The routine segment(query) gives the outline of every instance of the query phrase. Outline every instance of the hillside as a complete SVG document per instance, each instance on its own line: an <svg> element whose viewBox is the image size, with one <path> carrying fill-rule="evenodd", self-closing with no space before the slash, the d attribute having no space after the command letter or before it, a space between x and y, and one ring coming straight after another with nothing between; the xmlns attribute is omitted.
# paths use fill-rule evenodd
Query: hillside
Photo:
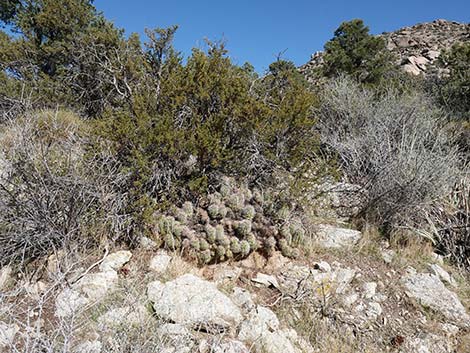
<svg viewBox="0 0 470 353"><path fill-rule="evenodd" d="M396 55L397 61L404 71L414 75L421 75L438 74L439 70L435 64L438 57L442 50L450 49L453 44L458 43L470 42L470 24L466 23L461 23L439 19L428 23L421 23L409 27L405 27L389 33L384 33L378 36L386 40L387 49ZM300 67L301 72L308 77L310 71L322 65L322 52L316 52L306 64Z"/></svg>
<svg viewBox="0 0 470 353"><path fill-rule="evenodd" d="M261 76L249 62L240 66L232 60L224 41L208 41L184 57L174 43L179 27L145 29L145 35L127 34L95 7L90 0L36 0L15 0L0 4L0 298L0 353L469 353L470 343L470 25L440 20L374 36L362 19L342 22L321 52L299 70L292 61L277 58Z"/></svg>

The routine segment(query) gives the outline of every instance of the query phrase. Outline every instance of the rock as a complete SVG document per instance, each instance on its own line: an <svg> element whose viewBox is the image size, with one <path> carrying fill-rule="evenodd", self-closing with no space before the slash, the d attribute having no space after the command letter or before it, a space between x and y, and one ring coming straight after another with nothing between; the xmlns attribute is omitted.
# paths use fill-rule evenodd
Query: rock
<svg viewBox="0 0 470 353"><path fill-rule="evenodd" d="M451 336L456 336L459 332L460 330L458 326L452 324L446 323L442 323L441 326L442 331L446 333L446 335Z"/></svg>
<svg viewBox="0 0 470 353"><path fill-rule="evenodd" d="M269 287L279 288L279 284L275 276L268 275L261 273L257 273L256 277L252 278L252 281L256 283L264 286Z"/></svg>
<svg viewBox="0 0 470 353"><path fill-rule="evenodd" d="M434 252L432 254L431 252L431 257L433 261L434 261L438 264L443 265L444 261L444 260L443 256Z"/></svg>
<svg viewBox="0 0 470 353"><path fill-rule="evenodd" d="M374 297L376 293L377 283L373 282L367 282L369 283L364 283L363 287L363 292L364 298L369 299L373 298Z"/></svg>
<svg viewBox="0 0 470 353"><path fill-rule="evenodd" d="M101 272L86 275L82 278L70 288L66 288L57 296L55 304L56 308L56 316L61 317L67 317L78 313L79 310L85 306L103 298L112 290L117 286L118 280L118 274L114 271L108 271L106 272Z"/></svg>
<svg viewBox="0 0 470 353"><path fill-rule="evenodd" d="M241 322L243 318L239 308L224 294L217 289L214 284L190 274L186 274L172 281L163 284L157 281L153 282L148 285L148 296L153 305L156 315L178 324L188 325L196 329L202 328L209 331L214 331L227 330L231 327L236 327Z"/></svg>
<svg viewBox="0 0 470 353"><path fill-rule="evenodd" d="M322 272L329 272L331 271L331 267L328 263L324 261L320 261L320 262L314 264L313 268Z"/></svg>
<svg viewBox="0 0 470 353"><path fill-rule="evenodd" d="M143 236L140 239L140 247L146 250L150 250L155 249L158 247L158 244L154 241L147 237Z"/></svg>
<svg viewBox="0 0 470 353"><path fill-rule="evenodd" d="M410 56L409 58L408 56L408 61L419 69L423 71L426 71L426 66L429 62L429 60L424 57L420 56Z"/></svg>
<svg viewBox="0 0 470 353"><path fill-rule="evenodd" d="M0 322L0 349L3 348L7 347L13 344L14 340L15 337L19 330L19 329L18 325L14 324L7 324L3 322Z"/></svg>
<svg viewBox="0 0 470 353"><path fill-rule="evenodd" d="M247 312L252 310L255 306L251 293L245 289L239 287L235 287L230 297L234 303L236 305L243 310Z"/></svg>
<svg viewBox="0 0 470 353"><path fill-rule="evenodd" d="M440 313L453 323L463 327L467 327L470 326L470 318L461 302L456 294L446 288L437 275L422 273L411 274L403 276L402 281L406 289L408 296L412 297L426 307L428 307Z"/></svg>
<svg viewBox="0 0 470 353"><path fill-rule="evenodd" d="M164 324L157 329L157 334L160 336L168 336L172 337L181 336L190 337L192 336L189 330L183 325L178 324L166 323L168 324Z"/></svg>
<svg viewBox="0 0 470 353"><path fill-rule="evenodd" d="M101 272L89 274L86 275L77 282L73 287L77 289L88 298L91 300L97 300L103 298L108 292L116 287L118 282L118 276L116 272L111 270L112 271Z"/></svg>
<svg viewBox="0 0 470 353"><path fill-rule="evenodd" d="M256 352L269 353L297 353L302 352L301 350L296 348L293 343L291 338L292 332L289 330L285 330L281 331L273 332L268 332L261 337L259 344L259 348Z"/></svg>
<svg viewBox="0 0 470 353"><path fill-rule="evenodd" d="M222 343L211 348L210 352L213 353L250 353L250 351L242 342L234 340L228 342Z"/></svg>
<svg viewBox="0 0 470 353"><path fill-rule="evenodd" d="M391 249L389 249L381 251L381 255L385 263L389 264L392 263L393 260L396 254L396 252L395 251Z"/></svg>
<svg viewBox="0 0 470 353"><path fill-rule="evenodd" d="M400 36L402 37L397 37L394 41L397 47L404 48L411 46L415 44L415 42L412 37L406 36Z"/></svg>
<svg viewBox="0 0 470 353"><path fill-rule="evenodd" d="M213 280L217 283L222 283L226 281L229 281L238 279L242 272L242 269L239 267L235 267L227 265L223 265L217 264L219 265L215 265Z"/></svg>
<svg viewBox="0 0 470 353"><path fill-rule="evenodd" d="M254 343L260 339L264 334L278 330L280 325L279 321L277 317L271 310L261 306L257 306L257 308L252 310L249 314L248 318L242 322L239 334L238 335L238 339L242 341L249 342L250 344Z"/></svg>
<svg viewBox="0 0 470 353"><path fill-rule="evenodd" d="M142 305L138 305L133 307L128 306L128 307L115 308L110 310L98 318L99 326L103 329L113 329L113 328L134 326L135 327L143 325L151 318L151 316L146 307Z"/></svg>
<svg viewBox="0 0 470 353"><path fill-rule="evenodd" d="M319 225L316 232L318 239L319 245L325 248L335 248L350 247L356 244L360 240L361 236L361 232L355 230L337 227L329 225Z"/></svg>
<svg viewBox="0 0 470 353"><path fill-rule="evenodd" d="M0 291L2 291L6 289L8 284L11 280L12 269L11 266L5 266L1 268L0 273Z"/></svg>
<svg viewBox="0 0 470 353"><path fill-rule="evenodd" d="M343 306L348 307L352 306L359 298L359 295L356 293L352 293L352 294L345 296L342 299Z"/></svg>
<svg viewBox="0 0 470 353"><path fill-rule="evenodd" d="M339 294L344 293L356 275L356 271L352 269L348 268L340 268L334 271L334 281L336 284L336 293Z"/></svg>
<svg viewBox="0 0 470 353"><path fill-rule="evenodd" d="M421 70L416 66L413 64L405 64L403 67L403 69L406 73L411 74L415 76L417 76L421 74Z"/></svg>
<svg viewBox="0 0 470 353"><path fill-rule="evenodd" d="M431 273L437 276L444 282L452 286L457 286L457 284L450 274L437 264L429 264L429 268Z"/></svg>
<svg viewBox="0 0 470 353"><path fill-rule="evenodd" d="M427 50L424 54L424 56L430 60L430 61L434 61L435 60L440 56L440 52L435 50Z"/></svg>
<svg viewBox="0 0 470 353"><path fill-rule="evenodd" d="M250 312L247 319L242 322L238 336L238 340L248 343L248 347L254 347L254 352L265 353L299 353L303 351L307 352L311 352L312 350L309 344L303 341L301 345L306 349L302 350L295 347L301 341L294 330L281 330L279 321L276 315L270 309L260 306L258 306Z"/></svg>
<svg viewBox="0 0 470 353"><path fill-rule="evenodd" d="M438 336L433 334L422 333L415 337L407 339L403 347L399 352L406 353L450 353L455 351L450 347L450 342L443 337Z"/></svg>
<svg viewBox="0 0 470 353"><path fill-rule="evenodd" d="M158 274L162 274L166 272L170 263L172 258L165 252L160 252L160 253L153 257L150 261L149 267L151 271L155 272Z"/></svg>
<svg viewBox="0 0 470 353"><path fill-rule="evenodd" d="M370 318L375 320L376 319L381 315L383 311L381 306L380 304L375 302L370 302L366 310L366 315Z"/></svg>
<svg viewBox="0 0 470 353"><path fill-rule="evenodd" d="M87 341L76 346L74 350L72 351L75 353L101 353L102 349L102 344L100 341L96 340L94 341Z"/></svg>
<svg viewBox="0 0 470 353"><path fill-rule="evenodd" d="M84 296L77 290L70 288L66 288L57 296L55 304L55 315L58 317L69 317L77 313L81 308L85 306L89 303L89 299Z"/></svg>
<svg viewBox="0 0 470 353"><path fill-rule="evenodd" d="M106 272L107 271L117 271L132 258L132 253L129 251L122 250L108 255L99 266L100 271Z"/></svg>

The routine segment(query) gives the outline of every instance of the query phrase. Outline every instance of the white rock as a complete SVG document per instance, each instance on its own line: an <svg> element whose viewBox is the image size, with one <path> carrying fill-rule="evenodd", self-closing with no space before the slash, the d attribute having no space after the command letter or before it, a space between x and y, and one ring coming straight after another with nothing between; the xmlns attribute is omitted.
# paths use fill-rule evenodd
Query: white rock
<svg viewBox="0 0 470 353"><path fill-rule="evenodd" d="M363 287L363 292L364 298L369 299L371 299L376 294L377 284L376 282L366 282L368 283L364 283L362 289Z"/></svg>
<svg viewBox="0 0 470 353"><path fill-rule="evenodd" d="M74 288L76 288L87 297L92 300L97 300L103 298L108 292L116 287L118 283L118 274L114 271L105 271L107 272L102 272L87 274L74 285Z"/></svg>
<svg viewBox="0 0 470 353"><path fill-rule="evenodd" d="M344 293L348 288L351 282L354 278L356 275L356 271L352 269L348 268L341 268L334 271L335 278L335 281L337 286L336 289L336 293L339 294Z"/></svg>
<svg viewBox="0 0 470 353"><path fill-rule="evenodd" d="M6 287L11 280L12 268L9 266L5 266L0 269L0 291L2 291L6 289Z"/></svg>
<svg viewBox="0 0 470 353"><path fill-rule="evenodd" d="M222 283L226 281L235 280L241 275L242 271L243 270L239 267L235 267L227 265L223 265L217 264L214 269L214 273L213 280L217 283Z"/></svg>
<svg viewBox="0 0 470 353"><path fill-rule="evenodd" d="M421 56L410 56L409 58L408 56L408 61L412 64L419 68L420 70L425 71L426 71L426 64L430 63L428 62L430 61L426 58Z"/></svg>
<svg viewBox="0 0 470 353"><path fill-rule="evenodd" d="M412 64L406 64L403 66L403 70L407 73L411 74L415 76L417 76L421 74L421 71L416 65Z"/></svg>
<svg viewBox="0 0 470 353"><path fill-rule="evenodd" d="M77 290L70 288L66 288L57 296L55 304L55 315L59 317L69 317L73 315L78 313L80 309L87 305L91 301L83 295Z"/></svg>
<svg viewBox="0 0 470 353"><path fill-rule="evenodd" d="M281 331L275 332L266 332L261 338L259 344L260 348L259 348L258 352L267 353L296 353L300 351L295 347L289 338L288 333Z"/></svg>
<svg viewBox="0 0 470 353"><path fill-rule="evenodd" d="M122 250L108 255L99 266L100 271L106 272L107 271L117 271L131 259L132 255L133 254L129 251Z"/></svg>
<svg viewBox="0 0 470 353"><path fill-rule="evenodd" d="M314 269L317 269L323 272L329 272L331 271L331 267L328 263L324 261L320 261L320 262L314 264Z"/></svg>
<svg viewBox="0 0 470 353"><path fill-rule="evenodd" d="M219 344L214 347L211 347L209 350L210 353L250 353L250 351L242 342L234 340L231 340L231 341Z"/></svg>
<svg viewBox="0 0 470 353"><path fill-rule="evenodd" d="M236 305L245 311L251 311L255 306L254 299L253 301L252 294L247 290L239 287L235 287L233 290L232 294L230 296L235 305Z"/></svg>
<svg viewBox="0 0 470 353"><path fill-rule="evenodd" d="M125 326L124 327L145 325L151 317L147 309L142 305L138 305L132 307L128 306L128 307L115 308L110 310L98 318L98 323L102 329L110 329Z"/></svg>
<svg viewBox="0 0 470 353"><path fill-rule="evenodd" d="M437 276L431 274L421 273L405 275L402 279L404 285L409 296L417 300L423 305L441 313L445 317L457 325L466 327L470 326L470 317L456 294L445 287L445 286Z"/></svg>
<svg viewBox="0 0 470 353"><path fill-rule="evenodd" d="M279 284L276 278L276 277L269 275L265 274L258 272L260 273L257 273L256 277L252 278L252 281L258 284L268 287L272 286L276 288L279 288Z"/></svg>
<svg viewBox="0 0 470 353"><path fill-rule="evenodd" d="M342 302L344 306L349 307L353 305L359 298L359 295L356 293L352 293L352 294L345 296L342 298Z"/></svg>
<svg viewBox="0 0 470 353"><path fill-rule="evenodd" d="M440 56L440 52L435 50L428 50L425 54L425 55L430 61L434 61L436 59Z"/></svg>
<svg viewBox="0 0 470 353"><path fill-rule="evenodd" d="M258 308L252 310L249 314L248 318L242 322L240 330L238 337L239 340L251 343L258 341L264 334L275 331L279 329L279 321L276 315L270 309L260 306L256 307Z"/></svg>
<svg viewBox="0 0 470 353"><path fill-rule="evenodd" d="M14 340L15 337L19 330L19 329L18 325L14 324L7 324L3 322L0 322L0 349L3 348L7 347L13 344Z"/></svg>
<svg viewBox="0 0 470 353"><path fill-rule="evenodd" d="M56 297L56 316L61 317L66 317L78 313L81 308L93 302L103 298L112 290L117 286L118 280L118 274L114 271L106 271L108 272L103 272L88 274L82 278L70 288L66 288Z"/></svg>
<svg viewBox="0 0 470 353"><path fill-rule="evenodd" d="M168 324L164 324L157 329L157 335L162 336L169 336L173 337L180 336L185 336L190 337L191 335L190 331L183 325L178 324L166 323Z"/></svg>
<svg viewBox="0 0 470 353"><path fill-rule="evenodd" d="M361 232L355 230L343 228L336 227L331 225L319 225L316 232L318 239L319 245L325 248L335 248L350 247L356 244L360 240L361 236Z"/></svg>
<svg viewBox="0 0 470 353"><path fill-rule="evenodd" d="M439 277L442 281L455 287L457 284L450 274L437 264L430 264L429 266L430 272Z"/></svg>
<svg viewBox="0 0 470 353"><path fill-rule="evenodd" d="M143 249L147 250L151 250L157 248L157 243L154 241L148 238L149 237L142 236L140 240L140 245Z"/></svg>
<svg viewBox="0 0 470 353"><path fill-rule="evenodd" d="M172 281L163 284L157 281L153 282L148 285L148 296L153 305L156 314L164 319L169 320L175 323L186 325L196 328L203 328L210 331L215 330L227 329L231 327L236 327L241 322L243 318L239 308L224 294L217 289L214 284L204 280L191 274L186 274Z"/></svg>
<svg viewBox="0 0 470 353"><path fill-rule="evenodd" d="M458 334L460 330L458 326L452 324L446 323L442 323L441 326L442 330L449 336L454 336Z"/></svg>
<svg viewBox="0 0 470 353"><path fill-rule="evenodd" d="M366 315L371 318L374 319L375 319L382 314L383 311L381 306L380 304L375 302L371 302L368 306L366 311Z"/></svg>
<svg viewBox="0 0 470 353"><path fill-rule="evenodd" d="M443 337L437 336L433 334L421 333L416 337L407 339L400 352L407 353L448 353L456 351L451 348L451 342Z"/></svg>
<svg viewBox="0 0 470 353"><path fill-rule="evenodd" d="M432 260L441 265L443 265L444 261L444 260L443 256L434 252L430 254L432 255L431 256Z"/></svg>
<svg viewBox="0 0 470 353"><path fill-rule="evenodd" d="M165 253L166 252L161 252L152 258L150 261L149 267L151 271L155 272L158 274L162 274L166 272L170 264L172 257Z"/></svg>
<svg viewBox="0 0 470 353"><path fill-rule="evenodd" d="M102 344L100 341L96 340L94 341L87 341L80 344L72 351L75 353L101 353L102 349Z"/></svg>
<svg viewBox="0 0 470 353"><path fill-rule="evenodd" d="M381 252L382 257L385 263L389 264L392 263L394 256L395 258L396 253L394 250L390 249L386 249Z"/></svg>

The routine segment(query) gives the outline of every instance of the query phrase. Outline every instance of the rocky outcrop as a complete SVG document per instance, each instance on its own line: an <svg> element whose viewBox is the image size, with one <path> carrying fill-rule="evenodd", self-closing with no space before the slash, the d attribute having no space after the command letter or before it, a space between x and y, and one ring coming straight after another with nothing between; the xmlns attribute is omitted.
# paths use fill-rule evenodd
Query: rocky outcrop
<svg viewBox="0 0 470 353"><path fill-rule="evenodd" d="M118 281L118 275L117 271L126 263L127 263L133 255L128 251L119 251L109 255L103 259L99 267L101 272L86 274L70 287L67 287L57 296L55 304L56 309L54 314L58 317L68 317L76 314L87 305L95 302L105 297L111 291L116 288Z"/></svg>
<svg viewBox="0 0 470 353"><path fill-rule="evenodd" d="M343 228L336 227L331 225L318 225L316 231L317 238L317 242L321 247L328 248L341 248L350 247L356 244L360 240L361 236L361 232L355 230Z"/></svg>
<svg viewBox="0 0 470 353"><path fill-rule="evenodd" d="M154 281L148 285L148 296L153 305L156 315L172 322L206 330L215 332L227 330L231 327L237 326L243 319L240 309L233 303L231 299L219 291L214 284L193 275L187 274L164 284L158 281Z"/></svg>
<svg viewBox="0 0 470 353"><path fill-rule="evenodd" d="M432 22L419 24L409 27L405 27L395 32L385 33L381 35L387 41L387 48L397 55L399 62L405 71L417 76L422 73L436 73L437 69L435 63L442 50L449 49L455 42L465 42L470 41L470 24L461 23L439 19Z"/></svg>
<svg viewBox="0 0 470 353"><path fill-rule="evenodd" d="M421 74L428 75L441 73L437 67L436 62L442 50L449 49L454 43L470 41L470 24L466 23L461 23L439 19L428 23L423 23L408 27L402 28L396 31L379 35L384 38L388 49L396 55L397 61L400 64L404 71L416 76ZM314 80L312 73L323 64L322 52L316 52L311 58L309 62L298 69L310 80Z"/></svg>
<svg viewBox="0 0 470 353"><path fill-rule="evenodd" d="M433 274L425 273L416 273L412 271L401 279L409 296L415 299L422 305L430 308L440 313L446 318L457 325L465 327L470 327L470 317L456 294L445 287L439 277Z"/></svg>

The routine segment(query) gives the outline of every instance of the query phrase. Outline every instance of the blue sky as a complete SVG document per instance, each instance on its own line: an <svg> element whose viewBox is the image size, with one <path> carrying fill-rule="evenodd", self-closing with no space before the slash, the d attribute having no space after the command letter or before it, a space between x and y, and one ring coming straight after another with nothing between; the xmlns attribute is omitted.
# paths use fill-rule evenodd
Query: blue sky
<svg viewBox="0 0 470 353"><path fill-rule="evenodd" d="M282 1L274 0L240 0L236 1L212 0L95 0L95 6L120 27L124 28L127 34L134 32L143 33L144 28L165 27L174 24L180 25L175 40L175 48L187 56L193 47L202 47L204 38L216 40L224 37L233 60L240 65L247 61L253 64L258 72L262 72L276 58L278 53L285 51L284 58L294 61L298 65L305 63L312 53L323 48L324 43L332 37L334 31L342 21L358 18L362 18L374 34L390 31L421 22L426 22L441 18L463 22L470 22L470 0L366 0L356 1L338 0L334 1L326 0L315 1L299 0Z"/></svg>

